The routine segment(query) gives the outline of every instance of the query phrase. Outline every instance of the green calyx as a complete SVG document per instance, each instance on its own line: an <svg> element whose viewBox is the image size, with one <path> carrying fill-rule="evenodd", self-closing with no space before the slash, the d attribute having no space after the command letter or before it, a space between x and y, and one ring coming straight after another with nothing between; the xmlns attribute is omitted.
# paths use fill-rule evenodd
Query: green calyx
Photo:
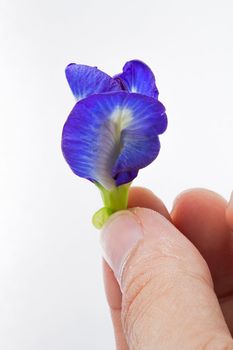
<svg viewBox="0 0 233 350"><path fill-rule="evenodd" d="M92 222L94 226L98 229L102 228L102 227L111 215L117 211L126 209L128 204L128 194L131 183L128 183L115 188L111 190L108 190L99 184L97 182L96 184L99 189L100 190L104 205L104 207L97 211L94 215L92 219Z"/></svg>

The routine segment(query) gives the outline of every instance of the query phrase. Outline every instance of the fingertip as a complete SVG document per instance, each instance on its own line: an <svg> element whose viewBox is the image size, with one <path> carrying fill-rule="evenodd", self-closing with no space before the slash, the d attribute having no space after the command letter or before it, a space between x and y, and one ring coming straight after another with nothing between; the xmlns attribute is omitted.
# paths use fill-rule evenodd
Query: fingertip
<svg viewBox="0 0 233 350"><path fill-rule="evenodd" d="M173 203L173 207L171 213L172 218L176 216L176 214L181 214L182 209L187 210L191 209L196 208L200 205L201 201L205 206L208 205L214 201L214 205L217 201L218 206L220 202L222 206L226 206L226 201L222 196L215 192L211 190L202 188L192 188L183 191L176 197Z"/></svg>
<svg viewBox="0 0 233 350"><path fill-rule="evenodd" d="M129 208L138 207L146 208L151 209L159 213L169 220L170 221L171 220L170 215L165 205L159 197L155 195L152 191L146 188L140 187L133 187L130 189L128 205Z"/></svg>
<svg viewBox="0 0 233 350"><path fill-rule="evenodd" d="M130 254L137 245L139 241L145 238L157 240L158 244L160 240L163 241L163 245L170 244L168 240L172 239L173 240L180 235L176 229L165 217L151 209L137 207L115 213L117 214L112 215L101 231L100 242L104 258L113 271L120 285L122 274L122 272L126 262Z"/></svg>
<svg viewBox="0 0 233 350"><path fill-rule="evenodd" d="M180 194L175 202L171 215L174 225L192 242L202 255L208 264L215 282L215 287L218 292L222 293L223 290L221 285L222 271L229 263L229 259L223 259L223 257L230 256L231 243L232 239L232 235L227 224L226 215L227 202L222 196L212 191L204 189L192 189Z"/></svg>
<svg viewBox="0 0 233 350"><path fill-rule="evenodd" d="M182 229L185 229L185 233L189 228L193 229L196 225L204 227L209 226L211 220L213 220L215 225L216 229L220 227L222 232L222 227L226 228L225 219L225 212L227 204L226 200L219 194L207 189L195 188L197 189L193 189L187 190L178 195L174 202L173 208L171 214L172 219L176 226L183 232Z"/></svg>

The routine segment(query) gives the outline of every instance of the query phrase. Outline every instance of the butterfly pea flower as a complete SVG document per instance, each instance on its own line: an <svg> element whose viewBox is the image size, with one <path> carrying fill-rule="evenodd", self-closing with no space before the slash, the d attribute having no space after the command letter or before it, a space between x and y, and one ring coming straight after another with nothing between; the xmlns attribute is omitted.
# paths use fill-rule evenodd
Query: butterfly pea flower
<svg viewBox="0 0 233 350"><path fill-rule="evenodd" d="M74 173L93 182L100 190L104 205L93 217L93 223L97 228L101 228L110 215L118 210L127 209L128 191L131 183L138 174L139 170L147 166L158 156L160 149L159 135L165 131L167 126L167 119L164 106L158 99L158 91L153 73L147 65L137 60L133 60L126 63L121 73L111 77L97 68L73 63L67 66L66 71L67 80L74 96L77 101L64 126L62 136L62 151L67 162Z"/></svg>

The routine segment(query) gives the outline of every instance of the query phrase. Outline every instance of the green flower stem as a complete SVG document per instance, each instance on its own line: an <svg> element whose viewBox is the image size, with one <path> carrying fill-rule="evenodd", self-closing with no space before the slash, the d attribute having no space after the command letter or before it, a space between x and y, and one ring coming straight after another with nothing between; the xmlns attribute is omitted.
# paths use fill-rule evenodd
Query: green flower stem
<svg viewBox="0 0 233 350"><path fill-rule="evenodd" d="M93 224L96 228L100 229L112 214L120 210L123 210L127 208L128 202L128 194L131 183L128 183L115 188L109 191L99 184L96 184L99 189L100 190L104 205L104 207L97 211L94 215L92 220Z"/></svg>

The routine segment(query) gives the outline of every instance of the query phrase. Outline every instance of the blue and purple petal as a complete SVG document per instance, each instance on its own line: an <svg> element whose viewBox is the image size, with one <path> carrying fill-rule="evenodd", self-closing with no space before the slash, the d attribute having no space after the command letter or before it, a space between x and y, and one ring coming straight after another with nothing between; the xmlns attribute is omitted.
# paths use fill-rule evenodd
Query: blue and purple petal
<svg viewBox="0 0 233 350"><path fill-rule="evenodd" d="M72 63L67 66L65 71L66 77L73 94L78 102L79 101L85 98L90 95L100 93L115 91L121 91L122 89L120 83L115 80L100 70L96 67L91 67L89 66Z"/></svg>
<svg viewBox="0 0 233 350"><path fill-rule="evenodd" d="M131 182L136 177L139 170L152 162L157 156L159 152L160 146L158 135L164 132L167 126L167 119L164 106L159 102L153 98L141 94L122 92L113 92L102 94L96 94L88 97L77 103L68 118L64 126L62 138L62 148L64 156L74 173L80 176L100 184L108 190L125 183Z"/></svg>
<svg viewBox="0 0 233 350"><path fill-rule="evenodd" d="M122 73L115 76L114 79L121 84L121 88L129 92L138 93L152 97L156 99L158 98L158 89L157 89L154 75L150 68L144 63L138 60L131 60L124 65Z"/></svg>

